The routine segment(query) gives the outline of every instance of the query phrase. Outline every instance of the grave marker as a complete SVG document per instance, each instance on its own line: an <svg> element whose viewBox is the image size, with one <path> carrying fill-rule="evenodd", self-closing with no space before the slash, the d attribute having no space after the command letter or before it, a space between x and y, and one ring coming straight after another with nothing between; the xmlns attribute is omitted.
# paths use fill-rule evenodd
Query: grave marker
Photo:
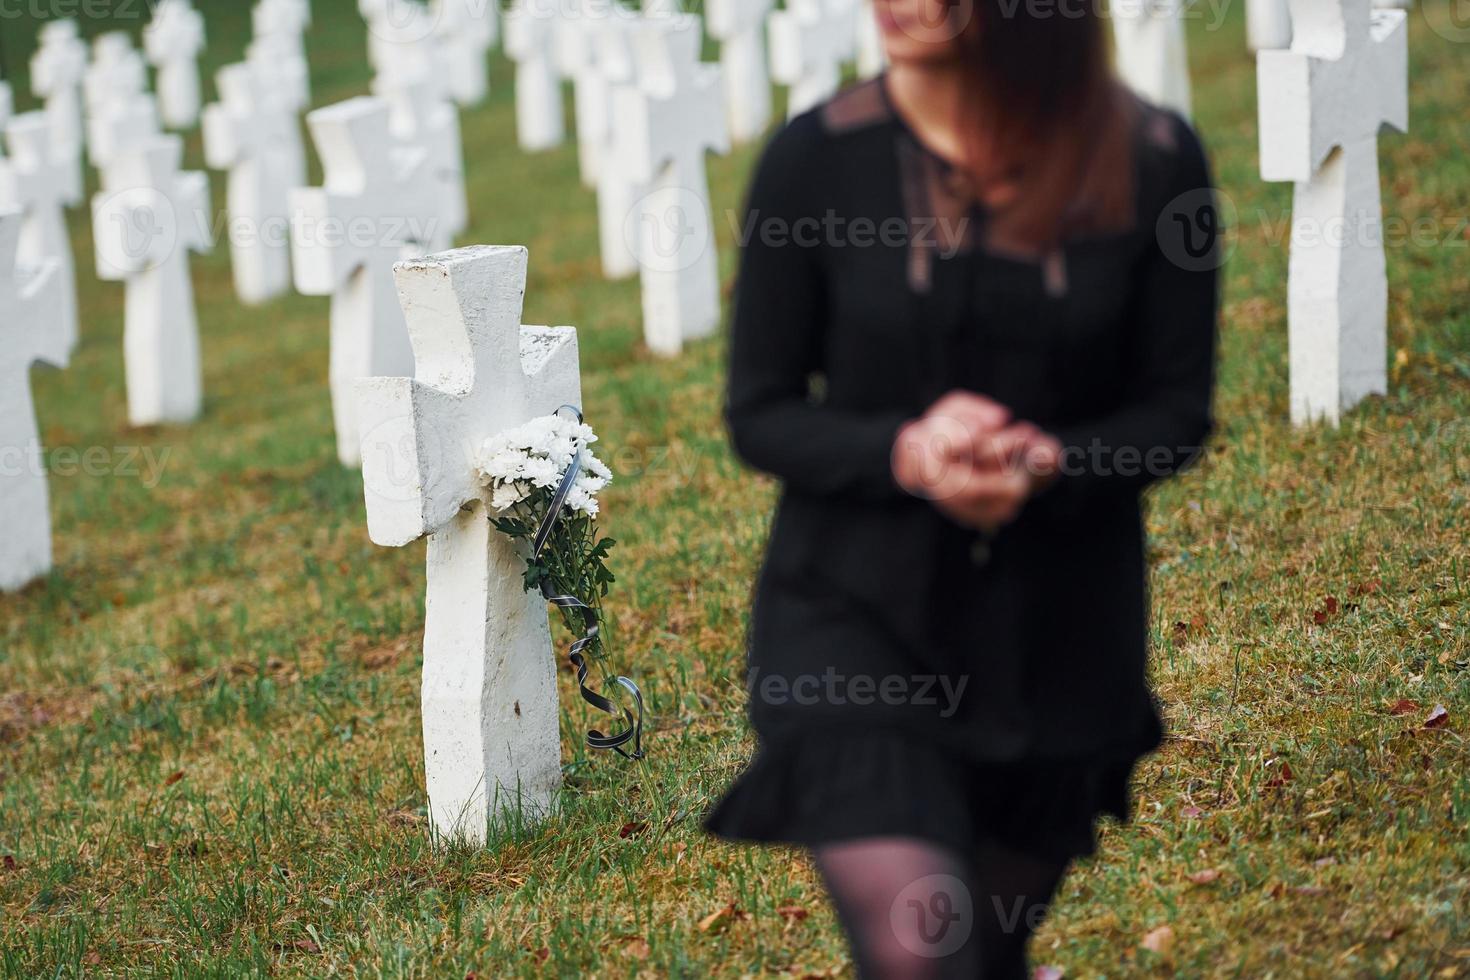
<svg viewBox="0 0 1470 980"><path fill-rule="evenodd" d="M101 174L102 190L93 200L93 222L99 279L126 282L124 349L129 423L134 426L189 422L197 418L202 406L202 381L197 320L188 254L210 248L208 177L203 172L182 172L183 142L177 135L160 135L110 161Z"/></svg>
<svg viewBox="0 0 1470 980"><path fill-rule="evenodd" d="M651 350L664 355L678 354L684 340L707 336L717 328L720 316L719 284L705 153L729 151L721 88L721 69L699 61L702 33L699 19L681 14L666 21L642 26L633 37L640 84L617 91L614 116L620 166L626 175L646 191L629 218L641 269L645 338Z"/></svg>
<svg viewBox="0 0 1470 980"><path fill-rule="evenodd" d="M31 268L16 263L21 215L0 210L0 452L11 464L0 468L0 512L5 518L5 533L0 535L0 591L15 591L51 570L52 556L47 482L29 376L33 362L65 360L59 354L56 320L62 289L53 263Z"/></svg>
<svg viewBox="0 0 1470 980"><path fill-rule="evenodd" d="M1408 131L1407 18L1403 11L1371 9L1369 0L1294 0L1292 48L1258 53L1261 176L1268 181L1294 181L1288 288L1291 418L1298 425L1320 419L1333 422L1365 396L1386 391L1387 291L1377 139L1383 128Z"/></svg>
<svg viewBox="0 0 1470 980"><path fill-rule="evenodd" d="M426 777L431 823L439 837L483 843L488 825L503 809L533 819L549 813L560 785L559 705L546 602L523 585L524 560L512 541L492 526L475 458L487 437L581 400L576 337L573 328L521 326L527 255L523 248L479 246L399 264L395 273L417 365L413 378L370 378L357 383L357 396L364 423L362 457L370 539L381 546L398 547L427 536L427 584L422 701Z"/></svg>

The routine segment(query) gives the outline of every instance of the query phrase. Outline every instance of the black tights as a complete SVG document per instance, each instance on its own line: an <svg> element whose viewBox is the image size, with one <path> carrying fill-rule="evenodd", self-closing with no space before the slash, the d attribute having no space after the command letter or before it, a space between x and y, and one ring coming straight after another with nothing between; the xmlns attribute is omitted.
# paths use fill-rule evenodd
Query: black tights
<svg viewBox="0 0 1470 980"><path fill-rule="evenodd" d="M1026 980L1026 948L1028 937L1039 925L1066 870L1066 862L1044 860L989 844L966 857L936 844L910 837L876 837L823 845L812 853L851 945L860 980L976 980Z"/></svg>

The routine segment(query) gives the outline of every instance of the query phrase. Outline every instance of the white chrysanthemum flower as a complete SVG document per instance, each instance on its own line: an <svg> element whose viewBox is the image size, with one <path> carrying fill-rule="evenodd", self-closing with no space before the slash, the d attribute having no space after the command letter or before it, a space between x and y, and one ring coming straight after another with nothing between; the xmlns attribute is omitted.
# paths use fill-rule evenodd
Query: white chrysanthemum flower
<svg viewBox="0 0 1470 980"><path fill-rule="evenodd" d="M579 450L582 454L582 468L568 496L567 507L595 518L600 508L595 496L613 479L609 468L594 456L587 447L599 439L591 427L559 415L539 417L488 438L480 448L475 462L483 483L491 490L491 503L494 509L503 511L528 498L538 489L553 490L558 486Z"/></svg>

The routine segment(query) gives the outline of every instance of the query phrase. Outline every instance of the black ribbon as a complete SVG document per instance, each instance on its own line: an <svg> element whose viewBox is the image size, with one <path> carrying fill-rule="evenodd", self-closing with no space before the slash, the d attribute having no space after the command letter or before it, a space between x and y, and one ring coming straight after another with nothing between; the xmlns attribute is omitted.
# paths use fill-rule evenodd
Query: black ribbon
<svg viewBox="0 0 1470 980"><path fill-rule="evenodd" d="M641 691L629 677L617 676L614 681L630 693L636 706L636 714L587 687L589 666L584 652L597 642L600 632L599 618L595 609L576 596L556 594L550 582L543 578L540 589L547 601L560 608L580 610L584 626L583 634L569 647L569 660L576 670L578 687L584 701L615 718L621 714L627 724L626 730L613 734L605 734L595 729L588 730L585 741L589 748L601 750L610 749L631 760L643 759L641 741L644 707ZM538 558L565 506L568 497L582 468L582 450L578 449L554 495L550 506L533 539L532 558ZM555 413L571 412L579 424L583 421L582 413L574 406L564 405ZM631 742L631 751L623 747Z"/></svg>

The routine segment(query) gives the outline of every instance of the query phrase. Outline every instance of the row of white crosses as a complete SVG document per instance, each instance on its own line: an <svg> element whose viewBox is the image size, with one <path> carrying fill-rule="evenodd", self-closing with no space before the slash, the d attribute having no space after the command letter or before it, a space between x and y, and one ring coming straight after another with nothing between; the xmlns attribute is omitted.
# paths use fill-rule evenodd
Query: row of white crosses
<svg viewBox="0 0 1470 980"><path fill-rule="evenodd" d="M358 8L369 28L369 57L379 85L390 88L419 83L427 84L435 98L448 98L465 107L481 104L489 92L488 54L499 37L498 0L434 0L429 6L416 0L359 0Z"/></svg>
<svg viewBox="0 0 1470 980"><path fill-rule="evenodd" d="M1254 51L1289 48L1292 41L1292 24L1290 0L1247 0L1246 11L1247 36L1250 49ZM1376 8L1407 10L1411 5L1413 0L1372 0Z"/></svg>

